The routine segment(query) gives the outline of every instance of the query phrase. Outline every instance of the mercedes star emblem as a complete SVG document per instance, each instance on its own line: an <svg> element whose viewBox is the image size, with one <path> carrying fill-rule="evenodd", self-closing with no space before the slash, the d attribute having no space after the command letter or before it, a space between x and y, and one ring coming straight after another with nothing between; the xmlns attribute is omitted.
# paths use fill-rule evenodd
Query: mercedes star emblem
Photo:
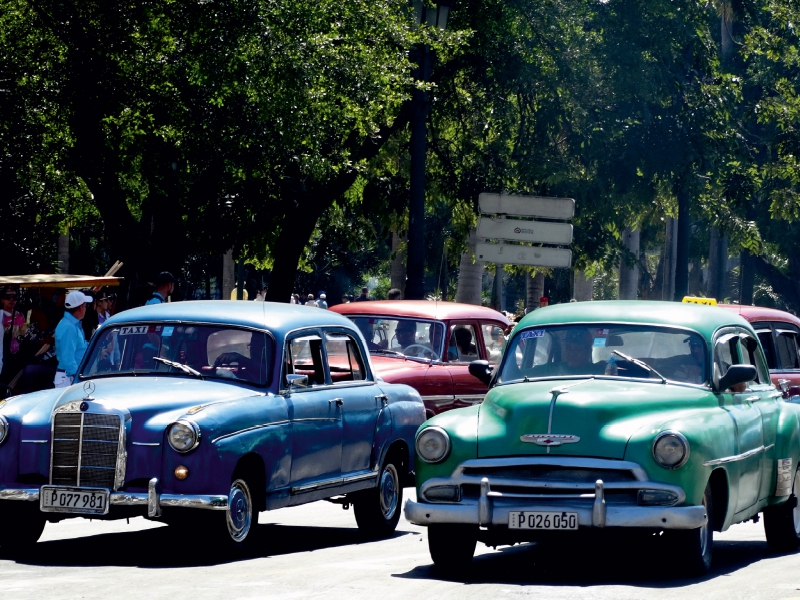
<svg viewBox="0 0 800 600"><path fill-rule="evenodd" d="M96 388L94 383L92 381L88 381L84 384L83 388L84 392L90 397L95 391Z"/></svg>

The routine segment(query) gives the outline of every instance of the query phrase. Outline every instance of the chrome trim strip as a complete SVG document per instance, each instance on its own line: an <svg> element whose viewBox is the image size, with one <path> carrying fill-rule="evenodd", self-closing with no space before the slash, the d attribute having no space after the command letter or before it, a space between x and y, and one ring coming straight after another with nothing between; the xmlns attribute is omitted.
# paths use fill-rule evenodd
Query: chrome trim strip
<svg viewBox="0 0 800 600"><path fill-rule="evenodd" d="M148 481L148 500L147 504L148 508L147 515L150 518L155 518L160 517L162 513L160 503L160 486L158 478L153 477Z"/></svg>
<svg viewBox="0 0 800 600"><path fill-rule="evenodd" d="M343 477L333 478L321 481L300 486L290 487L290 494L296 494L339 485L343 485L377 478L378 473L372 470L371 472Z"/></svg>
<svg viewBox="0 0 800 600"><path fill-rule="evenodd" d="M572 468L582 468L616 470L630 470L637 481L648 481L648 476L639 464L630 461L563 456L552 456L512 457L504 458L470 459L459 464L450 476L454 478L462 476L465 468L480 468L526 466L542 465Z"/></svg>
<svg viewBox="0 0 800 600"><path fill-rule="evenodd" d="M132 442L132 445L139 446L152 446L157 447L161 445L161 443L152 443L136 442Z"/></svg>
<svg viewBox="0 0 800 600"><path fill-rule="evenodd" d="M763 446L759 447L738 455L731 456L710 460L701 464L704 466L714 466L722 464L728 464L734 462L740 461L766 451L768 449Z"/></svg>
<svg viewBox="0 0 800 600"><path fill-rule="evenodd" d="M454 397L458 400L469 401L473 402L482 401L485 397L486 394L468 394L466 395L457 395Z"/></svg>
<svg viewBox="0 0 800 600"><path fill-rule="evenodd" d="M45 444L49 442L49 440L23 440L25 439L19 441L22 443L28 443Z"/></svg>
<svg viewBox="0 0 800 600"><path fill-rule="evenodd" d="M211 441L212 444L217 443L216 442L239 434L248 432L272 426L277 425L287 424L291 422L290 420L283 420L279 421L276 421L250 427L240 430L219 436Z"/></svg>

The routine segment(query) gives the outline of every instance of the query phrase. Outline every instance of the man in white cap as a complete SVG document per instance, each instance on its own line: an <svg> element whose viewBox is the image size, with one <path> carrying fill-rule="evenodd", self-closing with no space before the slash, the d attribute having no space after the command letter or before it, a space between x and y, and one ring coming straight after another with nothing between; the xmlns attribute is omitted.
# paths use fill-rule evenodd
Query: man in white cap
<svg viewBox="0 0 800 600"><path fill-rule="evenodd" d="M79 291L72 291L65 297L65 312L64 316L57 326L55 332L55 346L58 366L53 385L57 388L63 388L71 385L78 369L79 364L88 345L80 322L86 314L87 304L92 302L93 298Z"/></svg>
<svg viewBox="0 0 800 600"><path fill-rule="evenodd" d="M326 299L326 294L322 292L319 296L319 300L317 301L317 305L319 308L328 309L328 305Z"/></svg>

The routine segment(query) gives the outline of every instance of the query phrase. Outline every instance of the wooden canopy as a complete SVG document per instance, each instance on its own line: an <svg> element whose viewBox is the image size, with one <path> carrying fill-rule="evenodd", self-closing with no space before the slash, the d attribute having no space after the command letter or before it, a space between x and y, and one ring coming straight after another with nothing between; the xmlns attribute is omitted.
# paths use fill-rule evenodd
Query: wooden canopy
<svg viewBox="0 0 800 600"><path fill-rule="evenodd" d="M30 287L53 288L79 288L113 286L119 286L122 278L110 276L94 276L71 274L33 274L30 275L0 276L0 286L11 285L17 286L25 288Z"/></svg>

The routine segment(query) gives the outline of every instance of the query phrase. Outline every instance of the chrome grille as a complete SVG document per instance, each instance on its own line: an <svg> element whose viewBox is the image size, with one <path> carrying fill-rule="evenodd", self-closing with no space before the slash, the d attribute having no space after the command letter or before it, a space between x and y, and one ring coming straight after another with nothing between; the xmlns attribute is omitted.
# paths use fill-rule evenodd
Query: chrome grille
<svg viewBox="0 0 800 600"><path fill-rule="evenodd" d="M559 487L559 484L592 484L600 478L606 483L615 482L636 482L636 477L630 470L581 468L562 466L538 465L524 464L522 465L507 465L492 467L485 466L479 467L467 467L463 469L463 475L474 477L489 477L490 481L499 483L505 480L526 480L548 482L552 482L553 487Z"/></svg>
<svg viewBox="0 0 800 600"><path fill-rule="evenodd" d="M83 413L57 413L54 418L51 475L51 484L75 486L114 488L122 422L118 415Z"/></svg>

